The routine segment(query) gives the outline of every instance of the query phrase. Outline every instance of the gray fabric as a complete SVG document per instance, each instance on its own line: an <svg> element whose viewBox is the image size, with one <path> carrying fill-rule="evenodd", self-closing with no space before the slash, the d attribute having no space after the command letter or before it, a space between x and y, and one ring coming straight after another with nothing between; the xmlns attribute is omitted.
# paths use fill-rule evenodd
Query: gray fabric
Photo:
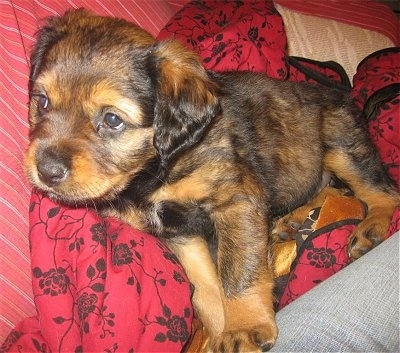
<svg viewBox="0 0 400 353"><path fill-rule="evenodd" d="M277 313L277 323L280 331L277 342L270 352L399 352L399 233L397 233L376 248L345 268L293 302Z"/></svg>

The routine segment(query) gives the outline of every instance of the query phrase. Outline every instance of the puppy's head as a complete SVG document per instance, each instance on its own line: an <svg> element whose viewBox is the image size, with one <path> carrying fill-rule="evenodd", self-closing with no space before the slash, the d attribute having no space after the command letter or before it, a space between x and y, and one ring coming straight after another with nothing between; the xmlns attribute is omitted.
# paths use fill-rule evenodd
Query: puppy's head
<svg viewBox="0 0 400 353"><path fill-rule="evenodd" d="M196 56L174 41L157 42L145 31L126 21L108 17L95 16L83 10L74 10L61 17L51 18L45 27L39 31L37 42L31 56L31 69L29 85L30 103L29 113L30 129L30 143L25 160L26 172L32 184L65 201L83 201L93 199L111 199L126 187L151 162L154 167L155 160L160 170L168 169L178 155L199 142L219 107L215 92L216 88Z"/></svg>

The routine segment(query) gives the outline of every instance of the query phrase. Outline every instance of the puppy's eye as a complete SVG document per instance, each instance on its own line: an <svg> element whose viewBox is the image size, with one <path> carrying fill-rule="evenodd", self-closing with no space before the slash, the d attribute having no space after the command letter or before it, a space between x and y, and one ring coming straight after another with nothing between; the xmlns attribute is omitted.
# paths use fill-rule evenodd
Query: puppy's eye
<svg viewBox="0 0 400 353"><path fill-rule="evenodd" d="M49 101L48 97L42 94L38 96L38 104L40 109L44 110L48 110L49 108Z"/></svg>
<svg viewBox="0 0 400 353"><path fill-rule="evenodd" d="M125 124L121 118L117 115L113 113L106 113L103 120L104 126L110 128L114 130L122 130L125 125Z"/></svg>

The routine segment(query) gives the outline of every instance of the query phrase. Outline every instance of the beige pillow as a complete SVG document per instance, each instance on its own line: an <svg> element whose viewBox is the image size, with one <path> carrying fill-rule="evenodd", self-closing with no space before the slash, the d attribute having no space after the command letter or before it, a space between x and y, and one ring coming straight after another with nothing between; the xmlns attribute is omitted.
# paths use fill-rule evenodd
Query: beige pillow
<svg viewBox="0 0 400 353"><path fill-rule="evenodd" d="M288 51L289 55L302 57L319 61L334 61L343 66L351 81L356 71L358 63L368 55L378 50L396 45L387 37L382 34L356 26L343 23L333 20L303 14L289 9L275 3L276 7L283 19L288 42Z"/></svg>

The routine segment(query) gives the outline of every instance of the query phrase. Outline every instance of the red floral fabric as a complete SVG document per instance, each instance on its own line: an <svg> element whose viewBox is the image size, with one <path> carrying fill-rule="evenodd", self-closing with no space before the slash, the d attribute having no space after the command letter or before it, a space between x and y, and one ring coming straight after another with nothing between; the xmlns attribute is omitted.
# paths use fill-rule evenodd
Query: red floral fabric
<svg viewBox="0 0 400 353"><path fill-rule="evenodd" d="M297 256L292 264L290 273L287 279L278 304L278 309L281 309L315 286L336 273L349 264L352 260L348 257L347 250L347 240L359 222L358 220L348 219L333 223L316 231L311 231L313 223L317 221L320 209L315 209L305 222L296 236ZM387 238L400 229L400 209L397 209L392 218L392 222L387 234Z"/></svg>
<svg viewBox="0 0 400 353"><path fill-rule="evenodd" d="M400 141L400 48L396 47L382 50L372 54L365 58L358 66L357 72L353 79L354 83L354 87L352 92L356 103L364 112L364 116L368 124L369 131L373 141L377 147L381 158L388 168L388 172L397 183L400 189L400 157L399 153Z"/></svg>
<svg viewBox="0 0 400 353"><path fill-rule="evenodd" d="M204 0L206 1L192 1L187 4L175 15L158 35L158 39L175 38L200 55L206 68L216 71L239 70L248 70L267 73L271 77L282 79L287 78L288 68L286 61L286 38L281 17L275 8L272 1L256 1Z"/></svg>
<svg viewBox="0 0 400 353"><path fill-rule="evenodd" d="M34 298L38 315L25 320L18 325L1 347L0 352L180 352L190 335L193 312L191 304L191 286L176 257L156 238L133 229L114 218L102 218L91 209L74 209L60 206L34 190L30 207L30 242Z"/></svg>

